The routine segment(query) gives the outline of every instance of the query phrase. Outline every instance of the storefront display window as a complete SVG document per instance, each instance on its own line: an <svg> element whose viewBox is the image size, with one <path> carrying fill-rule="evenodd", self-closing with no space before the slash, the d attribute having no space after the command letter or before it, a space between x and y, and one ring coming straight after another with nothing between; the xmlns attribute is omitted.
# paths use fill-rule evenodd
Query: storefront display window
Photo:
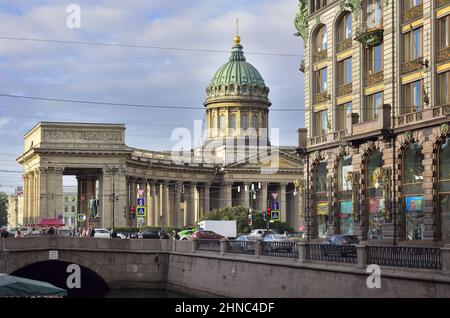
<svg viewBox="0 0 450 318"><path fill-rule="evenodd" d="M422 147L417 143L411 143L405 151L403 158L403 184L402 188L403 202L405 217L405 223L406 239L411 240L420 240L424 238L425 227L424 222L425 215L424 211L423 188L423 170L422 159L423 161Z"/></svg>
<svg viewBox="0 0 450 318"><path fill-rule="evenodd" d="M441 146L439 150L439 159L438 163L439 179L439 204L440 208L441 230L441 240L446 241L450 241L450 137L447 137Z"/></svg>
<svg viewBox="0 0 450 318"><path fill-rule="evenodd" d="M366 176L367 184L366 182L367 190L367 201L366 208L368 215L368 239L383 239L383 228L384 220L382 214L385 206L384 202L382 189L378 179L374 175L375 169L382 167L382 154L377 149L370 154L368 159Z"/></svg>
<svg viewBox="0 0 450 318"><path fill-rule="evenodd" d="M317 165L315 172L315 192L316 206L317 234L319 238L327 238L327 224L329 209L327 199L327 162L322 162Z"/></svg>
<svg viewBox="0 0 450 318"><path fill-rule="evenodd" d="M352 160L350 156L346 156L339 160L338 171L338 199L339 203L338 207L339 230L341 234L352 235L353 233L353 220L352 213L353 215L352 190L352 183L347 179L348 174L353 171Z"/></svg>

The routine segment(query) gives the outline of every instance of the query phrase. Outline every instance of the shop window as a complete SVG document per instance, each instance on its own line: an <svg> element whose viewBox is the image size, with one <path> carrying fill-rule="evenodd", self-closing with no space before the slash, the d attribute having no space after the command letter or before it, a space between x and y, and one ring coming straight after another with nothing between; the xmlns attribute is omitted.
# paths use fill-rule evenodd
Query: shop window
<svg viewBox="0 0 450 318"><path fill-rule="evenodd" d="M374 175L375 170L382 167L382 153L375 149L369 156L367 161L366 178L367 199L366 204L366 212L368 216L368 239L383 239L383 226L384 220L382 216L382 211L385 207L385 203L383 199L383 194L381 185L378 179Z"/></svg>
<svg viewBox="0 0 450 318"><path fill-rule="evenodd" d="M407 240L420 240L424 238L424 233L425 229L424 220L425 215L424 212L423 181L423 170L422 159L423 161L422 147L416 143L412 143L408 147L403 155L402 191L403 199L403 210L405 214L405 234Z"/></svg>
<svg viewBox="0 0 450 318"><path fill-rule="evenodd" d="M350 156L345 156L339 161L338 170L338 195L339 225L340 233L347 235L353 235L354 228L352 195L352 183L346 180L346 176L353 171L352 160Z"/></svg>
<svg viewBox="0 0 450 318"><path fill-rule="evenodd" d="M321 162L316 166L315 173L315 206L317 221L317 233L319 238L327 238L327 228L328 214L329 210L327 199L327 162Z"/></svg>
<svg viewBox="0 0 450 318"><path fill-rule="evenodd" d="M440 216L440 220L441 240L446 241L450 241L450 137L447 137L440 147L439 152L438 160L439 182L438 181Z"/></svg>

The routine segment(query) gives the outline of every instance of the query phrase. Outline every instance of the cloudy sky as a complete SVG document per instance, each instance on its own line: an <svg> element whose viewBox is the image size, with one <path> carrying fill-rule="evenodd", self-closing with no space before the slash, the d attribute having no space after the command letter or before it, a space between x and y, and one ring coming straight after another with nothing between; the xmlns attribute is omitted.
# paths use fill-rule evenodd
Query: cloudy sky
<svg viewBox="0 0 450 318"><path fill-rule="evenodd" d="M270 89L271 109L270 128L280 128L280 145L295 145L297 128L304 126L304 112L275 112L278 108L303 108L303 77L298 68L303 51L302 40L292 35L296 32L293 22L298 0L69 0L1 0L0 5L0 94L138 104L201 107L205 97L205 89L217 69L228 60L235 31L235 18L240 17L239 29L247 60L259 70ZM172 130L178 127L193 129L195 120L204 121L204 110L142 109L21 99L0 96L0 191L12 192L14 187L22 184L20 173L8 172L22 170L15 162L23 147L23 135L39 121L96 122L122 123L127 125L126 142L129 146L154 150L170 150L176 142L170 139ZM197 50L167 50L13 40L4 38L16 38L112 43L172 48L201 49ZM74 2L81 8L81 28L67 28L67 7ZM222 53L201 50L227 51Z"/></svg>

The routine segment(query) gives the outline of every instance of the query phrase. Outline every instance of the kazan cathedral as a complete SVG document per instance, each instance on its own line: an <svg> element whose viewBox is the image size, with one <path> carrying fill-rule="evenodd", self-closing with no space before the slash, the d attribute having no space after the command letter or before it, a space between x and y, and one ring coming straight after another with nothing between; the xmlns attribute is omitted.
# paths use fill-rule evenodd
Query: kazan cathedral
<svg viewBox="0 0 450 318"><path fill-rule="evenodd" d="M229 61L218 69L206 90L206 99L204 103L206 114L206 132L203 145L190 151L172 152L154 151L128 147L125 142L125 124L104 124L40 122L24 136L24 152L17 160L24 168L24 224L33 224L44 218L50 218L63 213L63 175L76 176L78 185L77 212L87 216L84 226L90 225L106 227L139 226L182 226L196 224L213 209L235 206L241 206L263 213L269 206L279 210L279 221L288 223L296 229L303 224L301 195L295 191L303 174L303 166L295 147L272 146L268 131L270 102L268 97L269 89L259 71L246 60L240 38L236 34ZM98 215L94 218L89 213L93 199L98 201ZM143 207L131 221L127 216L131 208L138 205Z"/></svg>

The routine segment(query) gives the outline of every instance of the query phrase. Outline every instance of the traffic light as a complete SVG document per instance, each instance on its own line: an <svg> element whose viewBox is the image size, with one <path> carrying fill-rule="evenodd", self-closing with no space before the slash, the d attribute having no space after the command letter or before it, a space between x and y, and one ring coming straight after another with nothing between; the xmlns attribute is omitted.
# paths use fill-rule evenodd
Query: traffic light
<svg viewBox="0 0 450 318"><path fill-rule="evenodd" d="M270 220L271 218L271 209L269 206L267 209L267 220Z"/></svg>
<svg viewBox="0 0 450 318"><path fill-rule="evenodd" d="M134 219L135 217L135 206L131 206L130 211L130 219Z"/></svg>
<svg viewBox="0 0 450 318"><path fill-rule="evenodd" d="M127 218L127 207L124 207L124 218Z"/></svg>

